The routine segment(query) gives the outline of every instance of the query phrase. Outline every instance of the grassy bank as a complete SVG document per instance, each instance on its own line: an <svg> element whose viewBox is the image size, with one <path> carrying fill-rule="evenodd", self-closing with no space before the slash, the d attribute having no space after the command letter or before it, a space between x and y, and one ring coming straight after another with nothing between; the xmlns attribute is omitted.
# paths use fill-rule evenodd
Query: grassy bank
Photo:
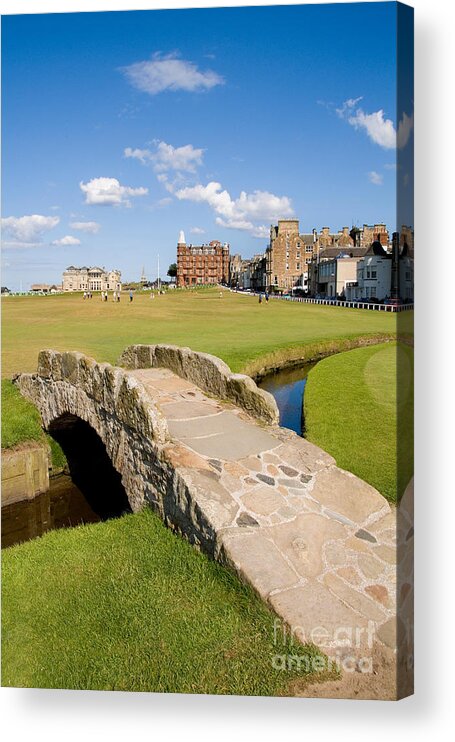
<svg viewBox="0 0 455 742"><path fill-rule="evenodd" d="M395 336L384 333L375 333L377 334L362 335L352 338L342 338L309 343L302 347L278 349L247 364L243 372L258 380L272 373L288 368L298 368L305 364L316 362L328 356L344 352L359 347L364 347L378 344L382 342L395 342Z"/></svg>
<svg viewBox="0 0 455 742"><path fill-rule="evenodd" d="M41 425L39 413L36 407L24 398L10 380L2 378L1 385L2 408L1 423L1 436L2 448L10 448L27 441L37 441L50 446L51 451L52 463L55 468L62 468L65 464L65 457L62 450L55 440L43 432Z"/></svg>
<svg viewBox="0 0 455 742"><path fill-rule="evenodd" d="M272 660L276 654L296 654L309 659L320 656L314 648L280 643L274 646L273 615L253 592L228 571L199 552L164 526L156 515L148 510L99 524L51 532L41 538L3 551L2 607L3 621L2 681L5 686L170 692L223 693L250 695L286 694L289 682L305 675L304 669L290 671L273 668Z"/></svg>
<svg viewBox="0 0 455 742"><path fill-rule="evenodd" d="M320 361L309 373L305 394L305 415L306 437L334 456L339 466L352 472L371 484L392 502L398 502L413 472L412 450L413 428L412 348L393 343L352 350Z"/></svg>

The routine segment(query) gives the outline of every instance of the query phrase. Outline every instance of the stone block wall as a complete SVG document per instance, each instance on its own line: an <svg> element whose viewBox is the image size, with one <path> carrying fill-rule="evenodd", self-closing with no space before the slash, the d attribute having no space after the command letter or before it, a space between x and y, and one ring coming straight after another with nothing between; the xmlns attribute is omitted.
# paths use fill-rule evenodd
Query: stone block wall
<svg viewBox="0 0 455 742"><path fill-rule="evenodd" d="M45 445L38 443L30 443L19 448L7 449L2 451L2 507L26 499L33 499L36 495L46 492L49 488L49 451Z"/></svg>

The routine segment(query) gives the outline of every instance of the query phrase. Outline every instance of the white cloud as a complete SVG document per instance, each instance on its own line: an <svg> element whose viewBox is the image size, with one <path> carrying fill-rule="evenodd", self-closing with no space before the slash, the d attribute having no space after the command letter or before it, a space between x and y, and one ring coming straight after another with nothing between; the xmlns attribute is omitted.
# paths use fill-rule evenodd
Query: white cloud
<svg viewBox="0 0 455 742"><path fill-rule="evenodd" d="M148 189L143 187L133 188L121 185L117 178L99 177L92 179L86 183L80 182L80 188L85 195L85 203L91 205L118 205L122 204L126 206L131 205L128 197L142 196L148 194Z"/></svg>
<svg viewBox="0 0 455 742"><path fill-rule="evenodd" d="M92 221L86 221L84 222L71 222L70 225L71 228L80 231L94 234L98 233L100 228L100 224L96 222Z"/></svg>
<svg viewBox="0 0 455 742"><path fill-rule="evenodd" d="M205 233L205 229L201 228L196 226L197 227L193 227L190 229L190 233L195 234L203 234Z"/></svg>
<svg viewBox="0 0 455 742"><path fill-rule="evenodd" d="M255 226L251 221L238 219L225 220L220 217L216 217L215 221L220 226L227 228L247 231L254 237L263 239L269 237L270 233L270 227L263 225Z"/></svg>
<svg viewBox="0 0 455 742"><path fill-rule="evenodd" d="M254 224L252 220L262 220L275 221L279 218L290 216L294 213L290 199L285 196L277 196L271 192L257 190L251 193L241 192L237 199L233 199L227 190L222 188L220 183L211 180L206 186L200 185L180 189L175 192L175 196L180 200L189 200L195 202L207 203L217 215L216 223L224 227L248 231L254 234L260 228Z"/></svg>
<svg viewBox="0 0 455 742"><path fill-rule="evenodd" d="M264 218L274 222L279 218L290 216L294 214L290 199L285 196L280 197L267 191L261 191L257 190L250 194L242 191L239 198L235 202L235 209L247 214L254 219L260 219Z"/></svg>
<svg viewBox="0 0 455 742"><path fill-rule="evenodd" d="M264 239L269 237L270 232L270 228L265 225L254 225L251 221L239 219L231 219L225 220L220 217L216 217L215 222L220 226L231 229L237 229L249 232L253 237Z"/></svg>
<svg viewBox="0 0 455 742"><path fill-rule="evenodd" d="M70 235L67 235L62 238L57 240L54 240L51 244L55 246L61 246L80 245L81 243L79 239L74 237Z"/></svg>
<svg viewBox="0 0 455 742"><path fill-rule="evenodd" d="M250 221L241 218L235 219L236 218L224 220L220 217L216 217L215 221L218 225L226 228L243 230L247 231L251 231L255 229L254 224Z"/></svg>
<svg viewBox="0 0 455 742"><path fill-rule="evenodd" d="M144 164L149 160L151 160L152 152L148 149L144 149L128 147L124 149L124 157L136 159L140 161Z"/></svg>
<svg viewBox="0 0 455 742"><path fill-rule="evenodd" d="M124 75L133 86L141 91L154 95L166 91L176 91L181 90L191 92L198 92L210 89L224 83L224 79L217 73L210 69L201 71L195 63L187 60L179 59L176 54L162 55L158 53L153 56L151 60L143 61L121 68Z"/></svg>
<svg viewBox="0 0 455 742"><path fill-rule="evenodd" d="M268 239L270 235L270 228L265 225L261 225L259 226L254 228L252 232L251 233L253 237L264 239L264 238Z"/></svg>
<svg viewBox="0 0 455 742"><path fill-rule="evenodd" d="M350 112L356 107L357 103L362 100L363 96L360 96L356 98L350 98L344 101L341 107L335 109L337 114L340 118L344 118L348 112ZM319 100L318 103L322 103Z"/></svg>
<svg viewBox="0 0 455 742"><path fill-rule="evenodd" d="M5 234L12 238L11 242L5 243L5 246L18 247L36 246L42 243L42 239L45 233L57 226L60 221L59 216L47 216L34 214L17 217L12 216L1 219L2 230Z"/></svg>
<svg viewBox="0 0 455 742"><path fill-rule="evenodd" d="M368 174L369 179L372 184L377 185L382 185L383 183L383 175L378 173L375 171L370 171Z"/></svg>
<svg viewBox="0 0 455 742"><path fill-rule="evenodd" d="M384 111L381 109L372 113L365 113L362 108L357 106L362 97L353 99L349 99L344 102L341 107L336 109L338 116L346 120L355 128L365 131L372 141L385 149L392 149L405 147L409 139L410 133L413 127L413 116L409 116L404 112L398 127L398 133L392 120L385 117Z"/></svg>
<svg viewBox="0 0 455 742"><path fill-rule="evenodd" d="M222 190L221 184L217 182L211 181L205 186L200 184L190 187L186 187L177 191L175 195L180 200L189 200L195 202L206 202L218 213L227 216L231 216L233 207L232 201L230 195L226 190Z"/></svg>
<svg viewBox="0 0 455 742"><path fill-rule="evenodd" d="M155 150L125 148L124 156L139 160L145 164L151 164L156 174L157 179L167 191L178 199L208 204L216 215L216 224L227 228L248 231L254 236L263 237L268 235L268 229L254 222L261 220L275 221L280 218L290 216L294 213L290 199L286 196L278 196L270 192L257 190L251 193L242 191L237 199L232 198L229 192L217 181L211 181L204 185L200 184L192 185L188 184L188 173L195 173L203 163L204 149L188 144L177 148L163 141L154 140ZM196 227L192 229L192 234L203 234L204 230Z"/></svg>
<svg viewBox="0 0 455 742"><path fill-rule="evenodd" d="M198 166L202 165L202 159L204 150L200 148L195 148L190 144L179 147L175 147L163 141L157 141L157 151L153 157L156 172L172 170L187 172L195 172Z"/></svg>
<svg viewBox="0 0 455 742"><path fill-rule="evenodd" d="M396 171L397 167L397 163L386 163L384 166L385 169L390 170Z"/></svg>
<svg viewBox="0 0 455 742"><path fill-rule="evenodd" d="M188 144L180 147L176 147L163 141L155 140L156 151L152 151L148 149L133 149L129 147L124 150L125 157L130 158L137 159L144 164L150 162L153 166L155 172L160 173L172 170L177 171L194 173L198 167L202 165L203 149L194 148L192 144Z"/></svg>
<svg viewBox="0 0 455 742"><path fill-rule="evenodd" d="M371 140L380 146L386 149L395 149L397 142L397 138L395 129L392 120L384 118L384 113L382 109L376 112L369 114L365 114L362 109L358 109L354 114L348 118L348 122L357 129L364 129Z"/></svg>

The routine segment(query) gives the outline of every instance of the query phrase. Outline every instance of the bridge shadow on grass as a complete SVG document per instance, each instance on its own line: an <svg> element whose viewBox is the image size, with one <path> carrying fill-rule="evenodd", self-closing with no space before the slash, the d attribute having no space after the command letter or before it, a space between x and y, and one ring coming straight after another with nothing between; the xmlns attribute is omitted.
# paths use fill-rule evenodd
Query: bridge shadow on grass
<svg viewBox="0 0 455 742"><path fill-rule="evenodd" d="M82 493L93 511L103 520L118 517L126 513L132 512L127 495L121 481L121 476L113 466L102 441L96 432L88 423L73 415L65 414L53 421L49 427L49 433L60 445L66 457L72 480Z"/></svg>

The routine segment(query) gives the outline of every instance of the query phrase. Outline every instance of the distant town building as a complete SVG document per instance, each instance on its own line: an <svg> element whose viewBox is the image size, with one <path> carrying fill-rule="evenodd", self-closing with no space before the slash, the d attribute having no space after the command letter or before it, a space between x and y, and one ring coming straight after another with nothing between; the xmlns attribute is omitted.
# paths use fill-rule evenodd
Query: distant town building
<svg viewBox="0 0 455 742"><path fill-rule="evenodd" d="M315 230L310 234L300 234L299 229L299 219L294 219L278 220L278 225L270 227L270 242L266 252L266 289L273 291L288 291L299 287L305 292L308 288L308 267L317 249L317 235Z"/></svg>
<svg viewBox="0 0 455 742"><path fill-rule="evenodd" d="M177 283L178 287L201 285L206 285L229 282L230 259L229 254L229 244L214 240L207 244L198 245L186 244L184 232L180 231L177 247Z"/></svg>
<svg viewBox="0 0 455 742"><path fill-rule="evenodd" d="M358 260L365 254L365 248L357 248L350 245L345 249L338 246L320 248L318 247L309 266L308 281L308 293L312 296L318 295L322 297L336 296L342 292L348 282L356 280L356 268ZM331 263L331 268L324 267L326 263ZM339 261L343 261L342 266Z"/></svg>
<svg viewBox="0 0 455 742"><path fill-rule="evenodd" d="M62 286L58 286L54 284L52 285L39 283L37 284L32 284L29 290L33 293L45 293L43 294L52 293L57 293L62 290Z"/></svg>
<svg viewBox="0 0 455 742"><path fill-rule="evenodd" d="M298 219L281 219L270 228L270 241L264 253L259 253L248 259L243 259L239 253L229 256L229 247L215 240L207 245L186 245L184 234L180 233L177 249L177 281L179 286L227 282L234 289L283 293L304 293L311 296L382 300L386 298L413 301L413 255L414 235L411 227L402 226L401 233L395 233L391 241L386 225L382 223L350 228L346 226L336 232L327 227L307 233L300 232Z"/></svg>
<svg viewBox="0 0 455 742"><path fill-rule="evenodd" d="M266 256L264 252L253 256L253 258L241 260L236 273L231 272L230 285L234 288L242 290L264 291L266 287Z"/></svg>
<svg viewBox="0 0 455 742"><path fill-rule="evenodd" d="M362 230L358 227L353 227L349 233L353 241L354 246L361 248L368 249L374 241L378 241L383 247L387 248L390 243L389 233L384 223L377 223L379 224L370 225L364 224Z"/></svg>
<svg viewBox="0 0 455 742"><path fill-rule="evenodd" d="M359 298L360 287L368 291L368 295L373 297L372 284L363 284L362 279L362 266L365 264L360 262L375 244L378 252L378 245L382 248L376 257L391 256L392 252L392 247L386 225L382 223L372 225L363 224L363 228L354 227L350 230L346 226L336 233L331 233L329 228L325 227L316 235L316 249L309 269L308 292L311 296L332 297L337 296L343 298L350 296ZM385 262L380 269L376 267L376 273L388 270ZM391 287L391 276L389 276L388 291L386 296L390 297ZM379 282L376 288L378 292L383 293ZM368 298L364 293L361 298ZM327 261L331 265L325 265ZM360 285L358 280L360 276Z"/></svg>
<svg viewBox="0 0 455 742"><path fill-rule="evenodd" d="M346 287L346 299L351 300L376 300L381 302L385 299L395 301L410 302L414 301L414 251L407 240L413 244L413 233L411 228L403 226L401 233L393 233L392 246L388 245L389 249L378 239L374 240L357 264L357 279Z"/></svg>
<svg viewBox="0 0 455 742"><path fill-rule="evenodd" d="M242 269L242 265L244 262L242 259L241 255L237 253L238 254L230 255L229 266L229 283L232 288L240 288L240 280Z"/></svg>
<svg viewBox="0 0 455 742"><path fill-rule="evenodd" d="M368 225L364 224L361 234L361 246L368 248L376 241L380 243L383 247L387 249L389 242L389 234L385 224L380 224Z"/></svg>
<svg viewBox="0 0 455 742"><path fill-rule="evenodd" d="M366 251L364 256L358 261L356 281L351 284L347 289L347 298L353 300L358 300L362 299L367 300L375 299L381 301L391 297L392 261L392 253L387 252L379 240L375 240Z"/></svg>
<svg viewBox="0 0 455 742"><path fill-rule="evenodd" d="M329 248L325 251L321 251L323 257L313 261L310 267L310 276L309 283L312 295L322 297L345 297L347 286L353 283L357 280L357 265L362 256L358 255L353 255L355 248L351 248L350 253L337 250L338 254L332 257L326 254L333 251L334 249ZM362 249L362 253L366 252Z"/></svg>
<svg viewBox="0 0 455 742"><path fill-rule="evenodd" d="M106 271L105 268L95 267L80 267L70 266L63 272L63 291L89 291L93 292L100 291L121 291L122 286L121 281L121 272L117 270Z"/></svg>
<svg viewBox="0 0 455 742"><path fill-rule="evenodd" d="M142 285L146 285L148 282L147 278L145 274L145 268L143 265L142 269L142 273L140 278L140 282Z"/></svg>
<svg viewBox="0 0 455 742"><path fill-rule="evenodd" d="M336 233L330 232L330 227L323 227L318 234L315 229L313 232L315 235L315 240L319 249L330 248L328 247L348 248L354 246L354 239L348 227L344 227Z"/></svg>

